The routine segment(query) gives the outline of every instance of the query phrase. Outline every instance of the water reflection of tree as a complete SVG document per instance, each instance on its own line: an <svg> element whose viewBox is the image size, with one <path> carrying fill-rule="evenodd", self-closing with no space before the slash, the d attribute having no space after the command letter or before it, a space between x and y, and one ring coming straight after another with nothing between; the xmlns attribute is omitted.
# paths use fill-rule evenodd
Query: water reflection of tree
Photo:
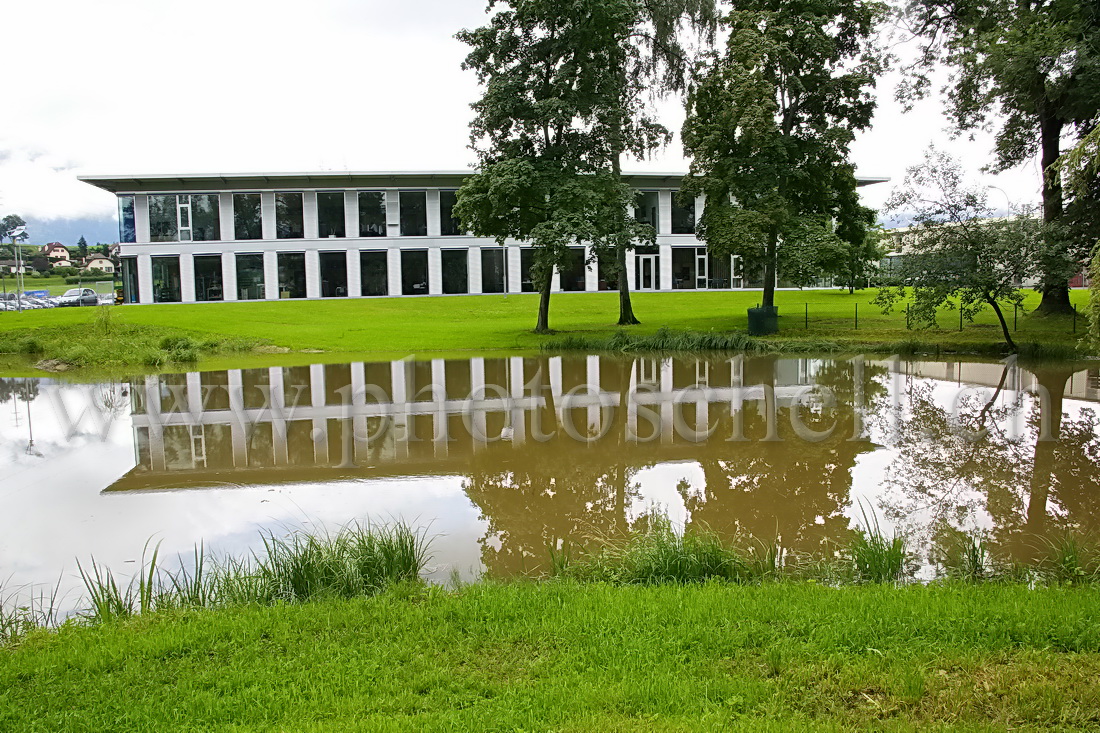
<svg viewBox="0 0 1100 733"><path fill-rule="evenodd" d="M32 401L38 397L39 393L39 387L38 380L34 379L20 378L0 378L0 402L5 402L13 398L26 402Z"/></svg>
<svg viewBox="0 0 1100 733"><path fill-rule="evenodd" d="M1098 420L1095 410L1085 409L1072 419L1063 413L1065 387L1074 370L1063 367L1034 369L1039 394L1026 399L1005 401L999 388L990 396L971 395L960 401L954 415L945 400L936 396L932 383L916 384L910 389L899 413L894 415L897 456L887 471L888 507L894 518L907 524L911 531L932 533L941 527L968 529L980 527L988 516L990 538L996 549L1023 560L1043 551L1043 538L1063 531L1094 531L1100 524L1100 438L1097 434Z"/></svg>
<svg viewBox="0 0 1100 733"><path fill-rule="evenodd" d="M864 364L857 386L857 368L852 362L830 361L821 363L814 377L815 386L828 388L836 398L833 405L804 401L798 417L812 431L834 430L823 440L808 440L794 431L790 406L776 407L776 440L767 442L767 402L746 403L744 419L745 442L722 442L719 451L707 451L702 464L706 484L702 494L680 488L693 525L704 526L735 542L750 537L767 542L779 539L785 548L800 552L822 553L846 534L849 522L843 511L850 505L851 471L858 456L875 448L867 439L852 439L856 429L856 414L852 407L861 392L864 405L872 410L886 392L881 378L886 368ZM775 359L760 359L747 364L745 384L765 384L775 387ZM732 415L726 435L732 434Z"/></svg>

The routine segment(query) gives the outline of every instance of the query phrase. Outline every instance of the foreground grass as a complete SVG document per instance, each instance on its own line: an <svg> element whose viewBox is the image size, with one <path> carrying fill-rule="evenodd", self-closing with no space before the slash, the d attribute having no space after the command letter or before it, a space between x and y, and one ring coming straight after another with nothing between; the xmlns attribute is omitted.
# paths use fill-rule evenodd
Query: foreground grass
<svg viewBox="0 0 1100 733"><path fill-rule="evenodd" d="M811 584L622 586L523 582L469 586L458 591L399 586L368 600L329 600L296 605L165 612L102 625L34 634L17 647L0 650L0 729L13 731L208 730L770 730L1081 729L1100 724L1100 628L1095 615L1100 592L1089 588L1029 590L1022 586L865 586L830 588Z"/></svg>
<svg viewBox="0 0 1100 733"><path fill-rule="evenodd" d="M183 304L128 306L118 309L113 319L124 328L147 329L150 334L185 335L197 342L225 340L255 344L267 342L289 350L382 356L500 350L538 350L550 339L532 333L537 303L535 294L455 297ZM944 311L939 330L906 330L903 310L885 317L869 303L875 291L862 291L849 295L846 291L820 290L816 291L780 291L776 296L781 315L781 334L769 340L779 351L823 343L843 350L918 340L923 349L934 351L988 350L1003 340L990 311L959 331L954 311ZM744 331L747 325L746 309L759 301L759 292L718 292L635 293L635 309L644 324L628 329L634 335L655 334L661 327L678 331L711 332ZM18 354L13 349L27 334L93 350L95 309L72 308L0 314L0 353ZM553 297L550 325L560 333L604 339L618 333L616 293L567 293ZM1073 345L1086 328L1081 317L1074 335L1072 317L1039 318L1020 313L1017 338L1022 343ZM1087 300L1086 291L1074 291L1071 298L1082 312ZM127 354L112 349L114 363L128 363ZM1037 306L1038 294L1028 293L1027 309ZM107 363L97 356L92 364ZM809 325L804 314L808 303Z"/></svg>

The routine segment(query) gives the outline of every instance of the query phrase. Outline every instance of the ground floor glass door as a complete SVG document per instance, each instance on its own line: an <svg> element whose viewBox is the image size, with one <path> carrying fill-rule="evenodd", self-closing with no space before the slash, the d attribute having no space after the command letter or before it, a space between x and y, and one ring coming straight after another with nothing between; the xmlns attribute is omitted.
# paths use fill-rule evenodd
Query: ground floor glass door
<svg viewBox="0 0 1100 733"><path fill-rule="evenodd" d="M640 255L637 257L636 286L636 290L653 290L657 289L658 275L658 255Z"/></svg>

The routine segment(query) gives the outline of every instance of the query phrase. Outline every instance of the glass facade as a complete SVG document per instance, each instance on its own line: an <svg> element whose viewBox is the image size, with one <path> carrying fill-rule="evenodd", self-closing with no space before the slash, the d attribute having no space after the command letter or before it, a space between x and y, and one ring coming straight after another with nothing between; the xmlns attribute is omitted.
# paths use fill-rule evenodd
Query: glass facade
<svg viewBox="0 0 1100 733"><path fill-rule="evenodd" d="M426 250L406 250L401 252L401 262L402 294L407 295L428 295L428 254Z"/></svg>
<svg viewBox="0 0 1100 733"><path fill-rule="evenodd" d="M177 196L173 195L149 195L148 198L150 242L178 242L178 223Z"/></svg>
<svg viewBox="0 0 1100 733"><path fill-rule="evenodd" d="M195 297L197 301L220 301L224 299L223 286L222 258L220 254L211 254L207 255L195 255L194 263Z"/></svg>
<svg viewBox="0 0 1100 733"><path fill-rule="evenodd" d="M343 192L318 192L317 197L318 234L319 238L342 238L346 236L345 225L345 201Z"/></svg>
<svg viewBox="0 0 1100 733"><path fill-rule="evenodd" d="M680 201L680 191L673 192L671 227L672 234L694 234L695 230L695 203L694 199L687 201Z"/></svg>
<svg viewBox="0 0 1100 733"><path fill-rule="evenodd" d="M219 195L215 194L169 194L148 196L149 208L150 242L219 241L220 237Z"/></svg>
<svg viewBox="0 0 1100 733"><path fill-rule="evenodd" d="M360 258L361 292L362 296L388 296L388 276L387 251L361 251Z"/></svg>
<svg viewBox="0 0 1100 733"><path fill-rule="evenodd" d="M400 223L400 235L405 236L427 236L427 214L426 191L402 191L399 195Z"/></svg>
<svg viewBox="0 0 1100 733"><path fill-rule="evenodd" d="M347 258L345 251L319 253L319 259L322 297L344 297L348 296L347 283Z"/></svg>
<svg viewBox="0 0 1100 733"><path fill-rule="evenodd" d="M124 195L118 197L119 227L119 243L136 243L135 197L132 195Z"/></svg>
<svg viewBox="0 0 1100 733"><path fill-rule="evenodd" d="M698 285L698 261L697 250L702 249L705 254L704 248L686 247L672 247L672 289L696 289Z"/></svg>
<svg viewBox="0 0 1100 733"><path fill-rule="evenodd" d="M181 214L186 201L189 209L191 224L190 241L217 241L221 239L220 228L219 194L194 194L189 196L180 194L179 199Z"/></svg>
<svg viewBox="0 0 1100 733"><path fill-rule="evenodd" d="M261 193L235 193L233 197L234 221L234 237L238 240L258 240L263 238Z"/></svg>
<svg viewBox="0 0 1100 733"><path fill-rule="evenodd" d="M263 254L237 254L236 259L238 298L242 300L264 299L265 293Z"/></svg>
<svg viewBox="0 0 1100 733"><path fill-rule="evenodd" d="M279 299L298 298L306 298L305 257L304 253L277 253L277 265L279 281Z"/></svg>
<svg viewBox="0 0 1100 733"><path fill-rule="evenodd" d="M616 260L614 254L599 254L597 257L597 276L598 280L597 287L598 290L617 290L619 286L618 283L618 273Z"/></svg>
<svg viewBox="0 0 1100 733"><path fill-rule="evenodd" d="M358 195L359 211L359 233L361 237L383 237L387 235L387 223L385 193L381 191L360 191Z"/></svg>
<svg viewBox="0 0 1100 733"><path fill-rule="evenodd" d="M521 292L534 292L538 289L533 280L534 252L533 248L522 248L520 251L520 270Z"/></svg>
<svg viewBox="0 0 1100 733"><path fill-rule="evenodd" d="M561 291L583 291L585 287L585 248L570 248L570 260L568 265L560 268L559 273L559 280Z"/></svg>
<svg viewBox="0 0 1100 733"><path fill-rule="evenodd" d="M139 284L137 272L137 257L124 257L120 259L121 269L121 278L123 290L123 299L124 303L136 303L140 302L140 297Z"/></svg>
<svg viewBox="0 0 1100 733"><path fill-rule="evenodd" d="M299 192L276 192L275 197L276 219L276 238L285 239L304 238L304 232L303 194Z"/></svg>
<svg viewBox="0 0 1100 733"><path fill-rule="evenodd" d="M501 247L496 248L481 248L481 284L483 293L505 293L505 250Z"/></svg>
<svg viewBox="0 0 1100 733"><path fill-rule="evenodd" d="M457 236L467 234L462 229L461 225L458 219L453 216L453 208L457 200L457 191L453 190L439 190L441 235L446 236Z"/></svg>
<svg viewBox="0 0 1100 733"><path fill-rule="evenodd" d="M469 292L468 268L468 249L445 249L441 251L442 274L442 290L444 294L463 294Z"/></svg>
<svg viewBox="0 0 1100 733"><path fill-rule="evenodd" d="M635 211L635 217L638 222L652 226L655 231L659 231L659 193L656 191L639 191Z"/></svg>
<svg viewBox="0 0 1100 733"><path fill-rule="evenodd" d="M181 290L180 265L178 256L156 256L152 258L153 300L158 303L165 302L178 302L182 301Z"/></svg>

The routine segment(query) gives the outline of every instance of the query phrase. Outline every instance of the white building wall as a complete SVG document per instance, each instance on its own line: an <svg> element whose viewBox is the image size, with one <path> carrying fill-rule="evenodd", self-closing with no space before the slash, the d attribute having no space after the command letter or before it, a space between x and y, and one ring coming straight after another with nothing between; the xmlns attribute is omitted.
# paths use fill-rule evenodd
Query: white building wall
<svg viewBox="0 0 1100 733"><path fill-rule="evenodd" d="M659 252L659 288L662 290L671 290L673 282L672 257L672 246L669 244L661 244L658 246Z"/></svg>
<svg viewBox="0 0 1100 733"><path fill-rule="evenodd" d="M438 189L430 189L426 191L426 204L427 232L428 236L441 236L441 221L439 201L439 193Z"/></svg>
<svg viewBox="0 0 1100 733"><path fill-rule="evenodd" d="M304 239L319 239L318 220L317 195L315 191L305 191L303 197Z"/></svg>
<svg viewBox="0 0 1100 733"><path fill-rule="evenodd" d="M148 195L135 195L135 238L137 243L150 243L149 224Z"/></svg>
<svg viewBox="0 0 1100 733"><path fill-rule="evenodd" d="M477 246L471 246L467 251L467 261L469 293L474 294L482 294L482 273L481 248Z"/></svg>
<svg viewBox="0 0 1100 733"><path fill-rule="evenodd" d="M507 291L510 293L517 293L521 292L521 273L520 250L519 246L508 246L505 248L507 259Z"/></svg>
<svg viewBox="0 0 1100 733"><path fill-rule="evenodd" d="M347 292L349 297L362 297L361 275L360 258L358 249L348 249L346 255L347 279Z"/></svg>
<svg viewBox="0 0 1100 733"><path fill-rule="evenodd" d="M431 295L437 295L442 294L442 267L441 250L437 247L433 247L427 250L428 258L428 293Z"/></svg>
<svg viewBox="0 0 1100 733"><path fill-rule="evenodd" d="M139 287L140 303L145 304L153 302L153 290L152 267L151 255L147 254L137 254L137 271ZM148 231L146 221L146 232Z"/></svg>
<svg viewBox="0 0 1100 733"><path fill-rule="evenodd" d="M586 291L598 291L598 263L593 260L592 253L593 248L590 246L585 246L585 287Z"/></svg>
<svg viewBox="0 0 1100 733"><path fill-rule="evenodd" d="M234 301L238 300L238 291L235 253L231 252L222 252L222 259L223 287L223 296L225 301Z"/></svg>
<svg viewBox="0 0 1100 733"><path fill-rule="evenodd" d="M261 195L262 237L266 241L276 240L276 217L275 192L262 192Z"/></svg>
<svg viewBox="0 0 1100 733"><path fill-rule="evenodd" d="M179 261L179 265L181 284L181 298L182 302L194 302L196 298L195 285L194 262L193 254L189 253L181 253Z"/></svg>
<svg viewBox="0 0 1100 733"><path fill-rule="evenodd" d="M277 253L273 251L267 251L263 253L264 279L265 298L271 300L280 299L279 291Z"/></svg>
<svg viewBox="0 0 1100 733"><path fill-rule="evenodd" d="M347 237L359 237L359 227L358 192L354 190L345 190L344 195L345 227L345 233Z"/></svg>
<svg viewBox="0 0 1100 733"><path fill-rule="evenodd" d="M235 239L233 197L233 193L221 193L219 196L219 219L220 235L221 241L231 241Z"/></svg>
<svg viewBox="0 0 1100 733"><path fill-rule="evenodd" d="M398 248L394 247L387 250L387 267L388 289L390 296L397 296L402 294L401 262L400 251Z"/></svg>
<svg viewBox="0 0 1100 733"><path fill-rule="evenodd" d="M306 249L305 254L306 298L318 298L321 296L319 251L315 249Z"/></svg>

